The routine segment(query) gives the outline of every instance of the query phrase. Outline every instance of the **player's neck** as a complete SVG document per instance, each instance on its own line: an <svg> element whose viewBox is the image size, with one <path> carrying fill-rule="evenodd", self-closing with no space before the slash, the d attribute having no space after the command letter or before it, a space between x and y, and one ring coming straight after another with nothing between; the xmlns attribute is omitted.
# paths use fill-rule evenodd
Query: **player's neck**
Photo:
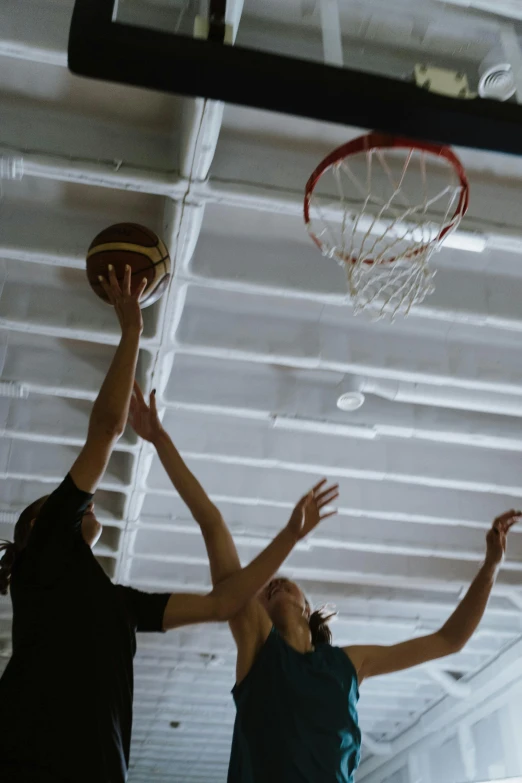
<svg viewBox="0 0 522 783"><path fill-rule="evenodd" d="M296 617L293 612L292 615L279 618L276 627L287 643L297 651L301 653L307 653L314 649L312 644L310 628L305 616Z"/></svg>

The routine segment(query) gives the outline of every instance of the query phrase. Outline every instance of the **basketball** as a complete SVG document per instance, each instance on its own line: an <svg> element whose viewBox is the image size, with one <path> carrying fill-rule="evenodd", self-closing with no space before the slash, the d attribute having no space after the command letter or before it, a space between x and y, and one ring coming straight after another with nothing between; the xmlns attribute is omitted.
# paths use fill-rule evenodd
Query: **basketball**
<svg viewBox="0 0 522 783"><path fill-rule="evenodd" d="M99 280L99 276L108 277L108 266L112 264L119 282L123 281L126 264L132 269L131 285L132 292L136 290L146 277L147 283L141 302L141 307L150 306L160 298L167 288L170 277L171 262L167 247L153 231L140 225L131 223L119 223L105 229L94 238L87 252L87 277L94 292L105 302L110 303Z"/></svg>

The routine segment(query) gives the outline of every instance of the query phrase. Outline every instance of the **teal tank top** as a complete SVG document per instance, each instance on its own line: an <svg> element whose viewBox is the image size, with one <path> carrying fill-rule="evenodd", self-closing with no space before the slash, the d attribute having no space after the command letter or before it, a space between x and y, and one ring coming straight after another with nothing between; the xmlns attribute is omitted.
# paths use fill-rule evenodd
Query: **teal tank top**
<svg viewBox="0 0 522 783"><path fill-rule="evenodd" d="M228 777L228 783L351 783L360 758L361 735L356 707L359 696L357 674L351 661L342 649L328 644L319 644L314 651L303 654L288 645L276 629L273 628L247 676L232 692L237 707Z"/></svg>

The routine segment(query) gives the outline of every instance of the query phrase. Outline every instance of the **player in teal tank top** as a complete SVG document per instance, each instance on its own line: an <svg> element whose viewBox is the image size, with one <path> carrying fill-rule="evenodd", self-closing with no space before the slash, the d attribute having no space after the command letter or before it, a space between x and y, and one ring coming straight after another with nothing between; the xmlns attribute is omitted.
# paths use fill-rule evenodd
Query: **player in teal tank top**
<svg viewBox="0 0 522 783"><path fill-rule="evenodd" d="M244 609L230 623L238 648L237 679L233 694L237 709L227 783L351 783L359 761L361 738L357 717L358 686L365 678L401 670L457 652L466 644L480 622L506 548L506 535L521 513L512 510L496 518L487 536L486 558L463 600L438 632L391 646L357 645L341 648L332 646L327 614L320 611L312 612L305 595L295 583L283 578L273 579L260 596ZM321 517L321 509L336 496L336 489L323 491L324 481L314 488L311 501L304 498L293 513ZM209 549L210 561L219 551L222 558L229 537L221 539L221 546ZM231 559L219 575L230 574Z"/></svg>
<svg viewBox="0 0 522 783"><path fill-rule="evenodd" d="M443 626L434 633L390 646L372 645L332 646L327 613L313 610L299 586L287 579L275 578L251 601L229 622L238 650L234 696L237 709L228 779L228 783L351 783L359 761L361 738L357 717L358 688L365 678L409 668L459 651L471 637L480 622L506 548L506 535L521 513L511 510L496 519L487 535L486 557L466 595ZM172 446L162 457L162 462L180 495L201 527L209 557L212 579L214 586L242 568L231 534L221 515ZM286 527L274 541L276 548L290 552L294 545L334 512L327 509L338 496L337 486L327 488L323 479L297 504Z"/></svg>
<svg viewBox="0 0 522 783"><path fill-rule="evenodd" d="M228 779L231 783L252 783L259 781L320 781L324 783L346 783L351 780L359 761L361 740L357 716L358 686L357 675L352 663L343 650L328 643L319 643L309 652L299 652L286 642L274 626L249 672L233 691L237 709Z"/></svg>

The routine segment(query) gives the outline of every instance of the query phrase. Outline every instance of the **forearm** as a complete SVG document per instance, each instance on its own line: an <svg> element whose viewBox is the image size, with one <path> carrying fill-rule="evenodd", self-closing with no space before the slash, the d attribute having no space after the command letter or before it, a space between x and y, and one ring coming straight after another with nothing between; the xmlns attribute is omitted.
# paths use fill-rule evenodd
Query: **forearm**
<svg viewBox="0 0 522 783"><path fill-rule="evenodd" d="M191 512L196 522L204 526L210 522L220 519L220 513L216 506L210 500L205 491L183 460L167 432L162 429L155 438L153 442L163 466L178 493Z"/></svg>
<svg viewBox="0 0 522 783"><path fill-rule="evenodd" d="M120 435L125 429L134 380L139 349L140 330L128 330L124 331L109 369L93 407L91 415L91 426L103 427L106 431Z"/></svg>
<svg viewBox="0 0 522 783"><path fill-rule="evenodd" d="M484 614L497 575L498 567L486 561L479 571L459 605L441 629L439 633L450 643L453 648L461 649L471 637L477 628Z"/></svg>
<svg viewBox="0 0 522 783"><path fill-rule="evenodd" d="M233 574L216 585L211 595L217 600L217 610L220 620L228 620L235 615L256 595L278 570L295 546L297 539L286 527L274 539L249 565Z"/></svg>

